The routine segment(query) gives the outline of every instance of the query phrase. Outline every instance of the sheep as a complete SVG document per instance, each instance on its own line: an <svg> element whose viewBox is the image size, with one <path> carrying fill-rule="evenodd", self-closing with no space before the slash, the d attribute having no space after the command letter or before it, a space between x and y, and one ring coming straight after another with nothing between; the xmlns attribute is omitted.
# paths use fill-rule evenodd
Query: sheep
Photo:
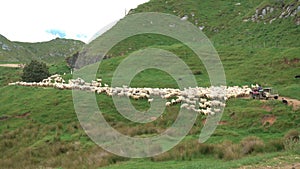
<svg viewBox="0 0 300 169"><path fill-rule="evenodd" d="M189 105L186 103L185 103L181 105L180 108L187 108Z"/></svg>
<svg viewBox="0 0 300 169"><path fill-rule="evenodd" d="M12 86L16 85L16 83L10 83L7 85Z"/></svg>
<svg viewBox="0 0 300 169"><path fill-rule="evenodd" d="M132 95L132 97L134 100L138 100L140 97L136 95Z"/></svg>
<svg viewBox="0 0 300 169"><path fill-rule="evenodd" d="M91 81L91 83L87 83L83 80L79 78L70 80L69 79L68 84L64 84L64 80L58 75L55 75L46 79L45 79L40 83L30 83L20 82L12 83L11 85L31 86L46 87L54 87L60 89L69 89L82 90L90 92L96 92L97 94L106 93L106 95L111 96L116 95L120 97L125 96L132 98L136 100L141 99L148 99L149 103L153 102L154 98L150 98L150 96L159 96L166 99L171 99L171 101L167 101L164 105L169 106L179 103L184 103L179 107L184 108L191 110L195 112L206 114L212 114L221 112L221 109L214 109L213 113L210 108L220 107L224 107L227 105L222 102L234 97L238 97L242 96L249 95L251 90L248 86L244 86L240 87L236 86L230 87L222 86L218 87L214 86L208 88L198 87L193 88L189 87L182 90L169 88L131 88L127 86L112 88L105 84L102 88L102 79L98 79L95 81ZM198 104L200 109L195 109ZM202 112L202 109L206 109L204 112ZM256 87L257 85L251 85ZM224 91L224 90L226 91L226 96ZM177 97L175 99L171 97ZM54 83L51 81L54 80Z"/></svg>
<svg viewBox="0 0 300 169"><path fill-rule="evenodd" d="M282 98L282 103L286 105L288 105L288 101L284 98Z"/></svg>
<svg viewBox="0 0 300 169"><path fill-rule="evenodd" d="M120 96L125 96L125 93L123 92L119 92L121 93L117 93L117 96L122 97Z"/></svg>
<svg viewBox="0 0 300 169"><path fill-rule="evenodd" d="M216 113L220 113L221 111L221 109L214 108L216 109L212 110Z"/></svg>
<svg viewBox="0 0 300 169"><path fill-rule="evenodd" d="M174 101L177 103L181 103L182 101L182 99L178 98Z"/></svg>
<svg viewBox="0 0 300 169"><path fill-rule="evenodd" d="M171 102L171 104L176 104L177 103L175 99L172 99Z"/></svg>
<svg viewBox="0 0 300 169"><path fill-rule="evenodd" d="M145 93L141 93L140 96L142 98L149 98L150 96L149 95Z"/></svg>
<svg viewBox="0 0 300 169"><path fill-rule="evenodd" d="M201 114L202 112L202 110L200 109L196 109L195 112L198 112L196 113Z"/></svg>
<svg viewBox="0 0 300 169"><path fill-rule="evenodd" d="M204 105L206 107L211 107L212 103L211 105L211 101L207 101L209 102L205 102Z"/></svg>
<svg viewBox="0 0 300 169"><path fill-rule="evenodd" d="M172 103L171 102L167 102L166 101L165 106L169 107Z"/></svg>
<svg viewBox="0 0 300 169"><path fill-rule="evenodd" d="M207 102L207 99L200 98L200 102L203 103Z"/></svg>
<svg viewBox="0 0 300 169"><path fill-rule="evenodd" d="M211 112L210 110L206 110L202 109L201 111L204 115L208 115L212 113Z"/></svg>
<svg viewBox="0 0 300 169"><path fill-rule="evenodd" d="M202 108L206 108L206 105L202 103L199 103L199 107Z"/></svg>
<svg viewBox="0 0 300 169"><path fill-rule="evenodd" d="M149 103L153 102L154 99L153 98L149 98L148 100L148 104Z"/></svg>
<svg viewBox="0 0 300 169"><path fill-rule="evenodd" d="M187 103L191 104L192 105L196 105L198 103L195 101L188 101Z"/></svg>
<svg viewBox="0 0 300 169"><path fill-rule="evenodd" d="M195 109L195 105L190 105L190 107L189 105L190 109L194 110Z"/></svg>

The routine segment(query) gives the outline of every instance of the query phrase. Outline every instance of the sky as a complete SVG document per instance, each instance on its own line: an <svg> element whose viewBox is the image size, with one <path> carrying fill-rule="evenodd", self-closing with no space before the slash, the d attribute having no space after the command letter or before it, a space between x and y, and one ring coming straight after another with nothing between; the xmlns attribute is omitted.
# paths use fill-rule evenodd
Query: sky
<svg viewBox="0 0 300 169"><path fill-rule="evenodd" d="M37 42L48 41L58 37L63 38L80 40L87 43L98 31L110 24L124 17L126 13L124 12L137 7L138 5L150 1L148 0L0 0L0 34L12 41L31 42Z"/></svg>

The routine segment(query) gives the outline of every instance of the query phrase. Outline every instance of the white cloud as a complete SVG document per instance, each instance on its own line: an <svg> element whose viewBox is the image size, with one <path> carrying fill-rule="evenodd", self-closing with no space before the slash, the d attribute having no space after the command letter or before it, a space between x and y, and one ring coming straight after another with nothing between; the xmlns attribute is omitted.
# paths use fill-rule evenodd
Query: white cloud
<svg viewBox="0 0 300 169"><path fill-rule="evenodd" d="M50 40L58 36L47 33L47 30L63 30L66 34L66 38L78 39L87 42L96 33L107 25L125 16L125 8L127 11L149 0L23 0L0 0L1 5L0 16L1 20L0 33L9 39L15 41L37 42Z"/></svg>

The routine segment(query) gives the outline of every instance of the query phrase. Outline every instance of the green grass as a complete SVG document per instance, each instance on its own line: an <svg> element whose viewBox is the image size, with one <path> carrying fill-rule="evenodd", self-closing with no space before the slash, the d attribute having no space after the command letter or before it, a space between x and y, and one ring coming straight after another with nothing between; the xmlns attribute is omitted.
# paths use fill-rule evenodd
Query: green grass
<svg viewBox="0 0 300 169"><path fill-rule="evenodd" d="M220 56L225 71L227 86L240 85L248 85L258 83L265 87L273 87L282 96L300 99L300 80L293 78L297 75L300 65L297 54L300 53L300 48L256 48L256 49L244 47L238 47L218 46L216 49ZM210 86L209 77L200 59L199 59L188 49L182 45L178 44L167 47L165 46L159 46L159 48L170 50L182 59L188 65L192 72L200 71L202 73L194 75L197 81L199 86ZM169 87L178 88L175 80L179 79L173 79L168 75L161 71L148 69L140 73L132 80L131 85L135 87L142 87L146 86L153 87ZM100 65L98 77L102 77L105 83L110 84L115 70L125 57L125 56L121 57L114 57L108 60L103 60Z"/></svg>
<svg viewBox="0 0 300 169"><path fill-rule="evenodd" d="M34 166L39 165L55 167L63 166L62 168L90 166L100 166L110 164L127 159L113 160L118 157L107 154L107 158L106 162L97 161L93 164L89 164L85 162L78 166L73 161L79 158L88 159L95 151L105 153L105 151L96 148L94 144L84 133L79 124L73 107L71 91L64 91L46 88L34 88L11 86L0 88L0 101L2 104L0 111L0 117L8 117L7 120L1 121L0 126L1 139L0 142L2 152L6 155L0 159L0 161L4 166L11 165L16 167L20 165ZM263 103L256 100L237 99L235 100L230 100L227 104L222 121L227 121L227 125L219 126L213 135L206 144L211 144L216 145L220 144L225 140L230 140L237 144L244 138L250 135L254 135L260 138L267 144L272 140L277 140L283 138L285 133L291 129L296 129L300 130L300 121L299 110L295 111L277 101ZM113 107L111 98L104 95L98 95L97 99L107 121L118 130L126 135L135 136L148 136L155 135L160 131L166 129L176 119L177 106L173 106L166 109L163 115L164 118L154 122L143 125L131 122L120 115ZM192 159L189 166L194 167L199 166L202 158L206 163L201 162L203 166L215 167L209 161L216 160L223 164L223 160L217 160L213 152L211 152L206 156L196 153L194 157L187 156L183 162L176 149L169 152L179 161L175 162L158 162L152 165L159 167L177 165L186 167L186 160L190 158ZM197 141L200 130L203 126L201 122L202 116L199 116L189 135L179 145L191 145L186 143ZM276 123L272 126L262 126L261 119L264 114L274 114L277 118ZM144 109L149 106L147 102L138 101L133 103L135 107ZM30 149L32 157L26 159L29 164L18 159L25 157ZM229 166L242 165L237 161L224 163ZM15 117L27 112L31 113L28 117L20 118ZM124 164L124 167L131 166L136 162L134 160ZM149 162L139 162L141 166L147 168ZM10 163L9 160L18 160L20 161L19 165ZM271 112L266 111L262 106L268 106L272 108ZM59 162L61 157L65 160L65 164ZM41 151L44 146L49 147L45 150ZM71 157L64 153L72 154ZM276 150L267 150L269 151L273 152ZM91 149L90 153L86 152ZM270 155L265 154L266 157Z"/></svg>
<svg viewBox="0 0 300 169"><path fill-rule="evenodd" d="M22 73L22 69L18 68L14 68L0 67L0 87L2 87L8 85L8 83L15 82L15 81L19 81L20 79L20 77Z"/></svg>
<svg viewBox="0 0 300 169"><path fill-rule="evenodd" d="M103 167L103 169L113 169L118 168L131 169L136 168L145 169L150 168L161 169L170 168L170 169L175 167L181 169L191 169L208 168L221 169L238 168L244 166L259 164L263 164L263 166L267 166L267 165L271 166L278 165L278 161L272 160L277 157L279 157L283 159L279 161L289 160L289 162L296 162L296 159L292 160L287 157L290 155L287 153L269 153L271 154L264 155L260 155L252 156L237 160L230 161L216 160L215 158L209 157L197 159L198 160L185 161L177 162L179 161L157 162L153 162L146 160L132 160L129 162L124 162L107 167ZM267 161L268 163L265 162Z"/></svg>
<svg viewBox="0 0 300 169"><path fill-rule="evenodd" d="M299 42L295 39L299 39L299 35L299 29L295 23L295 17L291 17L287 19L278 19L272 24L268 24L270 19L276 17L278 18L281 13L278 9L280 5L276 1L264 0L265 1L255 0L248 1L244 0L240 1L196 1L190 0L186 1L174 0L169 0L167 4L162 0L151 0L150 2L146 3L131 11L131 13L148 12L160 12L172 14L181 17L185 15L189 15L189 21L197 26L205 26L204 33L213 41L215 45L238 46L269 47L299 47ZM253 23L251 22L243 23L242 19L249 18L255 14L255 10L263 8L268 5L274 7L276 10L265 19L267 23L266 25L262 20L260 23ZM292 4L296 7L300 3L293 0L284 0L285 6ZM239 6L234 5L238 2L242 4ZM298 37L298 38L290 38L294 36ZM193 12L194 17L191 16Z"/></svg>

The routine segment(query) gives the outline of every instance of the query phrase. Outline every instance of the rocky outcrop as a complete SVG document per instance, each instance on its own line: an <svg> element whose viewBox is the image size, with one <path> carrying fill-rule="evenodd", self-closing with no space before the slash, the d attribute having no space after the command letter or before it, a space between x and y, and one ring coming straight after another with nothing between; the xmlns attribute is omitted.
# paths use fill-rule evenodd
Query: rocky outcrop
<svg viewBox="0 0 300 169"><path fill-rule="evenodd" d="M266 23L273 24L271 23L278 19L282 19L292 17L296 17L295 19L295 23L298 25L300 25L300 18L299 14L300 10L300 5L290 4L291 5L287 5L280 7L273 6L269 5L259 9L259 8L256 9L255 14L254 14L249 18L244 19L243 21L246 22L252 21L253 22L260 22L262 21Z"/></svg>
<svg viewBox="0 0 300 169"><path fill-rule="evenodd" d="M11 49L8 45L4 44L2 44L2 50L9 51L11 51Z"/></svg>

